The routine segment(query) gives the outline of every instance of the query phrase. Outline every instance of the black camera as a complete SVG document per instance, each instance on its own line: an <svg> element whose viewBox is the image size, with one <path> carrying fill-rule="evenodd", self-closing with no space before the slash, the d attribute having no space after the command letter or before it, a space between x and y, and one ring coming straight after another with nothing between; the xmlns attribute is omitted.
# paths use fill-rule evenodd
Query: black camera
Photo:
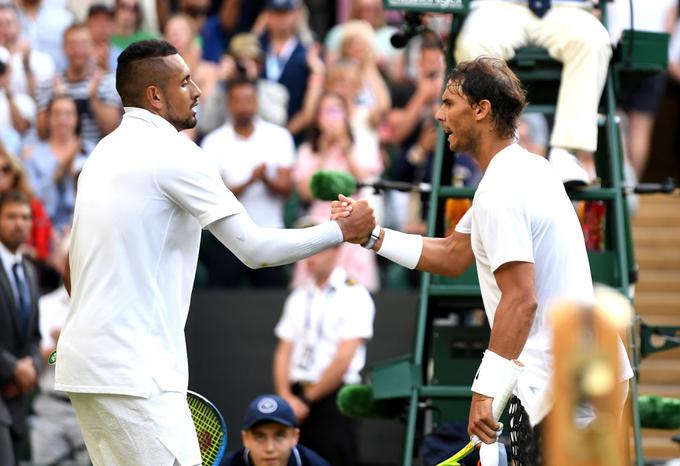
<svg viewBox="0 0 680 466"><path fill-rule="evenodd" d="M7 70L7 64L4 62L0 61L0 75L4 75Z"/></svg>

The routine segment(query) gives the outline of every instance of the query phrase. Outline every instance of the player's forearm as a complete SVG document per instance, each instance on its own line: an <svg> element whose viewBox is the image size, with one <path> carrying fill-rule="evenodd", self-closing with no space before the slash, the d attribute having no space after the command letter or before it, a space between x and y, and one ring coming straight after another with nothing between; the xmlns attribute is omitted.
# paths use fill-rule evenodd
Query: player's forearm
<svg viewBox="0 0 680 466"><path fill-rule="evenodd" d="M454 231L448 238L424 238L423 243L423 249L417 267L420 271L453 277L459 276L472 264L474 257L470 244L469 235L465 235Z"/></svg>
<svg viewBox="0 0 680 466"><path fill-rule="evenodd" d="M337 222L328 222L308 228L294 229L285 229L265 228L255 225L247 213L244 212L215 221L207 227L215 237L234 253L244 264L251 268L258 268L276 266L294 262L315 254L330 247L340 244L343 240L343 234Z"/></svg>
<svg viewBox="0 0 680 466"><path fill-rule="evenodd" d="M489 350L506 359L510 360L517 359L525 346L536 313L537 305L533 296L524 295L520 293L514 294L506 293L502 295L494 317L494 322L489 342Z"/></svg>

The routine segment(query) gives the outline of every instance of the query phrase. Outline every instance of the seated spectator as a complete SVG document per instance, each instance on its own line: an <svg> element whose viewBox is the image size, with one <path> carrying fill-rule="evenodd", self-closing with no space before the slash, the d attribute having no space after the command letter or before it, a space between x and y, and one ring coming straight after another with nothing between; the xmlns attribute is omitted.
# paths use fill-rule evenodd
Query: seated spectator
<svg viewBox="0 0 680 466"><path fill-rule="evenodd" d="M120 100L115 88L115 76L111 73L107 73L94 65L95 57L91 33L84 24L73 24L64 33L64 47L68 64L64 73L58 73L53 81L41 84L38 94L37 104L38 108L37 125L38 135L44 139L47 135L47 105L55 94L68 94L76 101L80 123L80 137L93 146L104 136L117 127L121 118L121 107Z"/></svg>
<svg viewBox="0 0 680 466"><path fill-rule="evenodd" d="M39 140L25 148L22 158L36 194L43 203L55 229L62 234L69 228L72 222L75 199L75 167L81 165L94 147L78 137L78 116L75 100L68 95L57 95L48 103L47 112L48 131L46 140Z"/></svg>
<svg viewBox="0 0 680 466"><path fill-rule="evenodd" d="M55 72L55 65L50 55L33 48L27 40L22 37L21 24L19 19L17 7L11 3L1 3L0 8L0 45L6 48L11 55L10 66L12 68L10 86L14 92L30 95L34 99L36 95L38 83L51 80Z"/></svg>
<svg viewBox="0 0 680 466"><path fill-rule="evenodd" d="M298 444L300 432L296 426L297 422L294 412L286 401L276 395L265 395L257 398L251 402L246 412L241 437L244 446L230 453L221 461L220 466L328 466L327 462L311 450Z"/></svg>
<svg viewBox="0 0 680 466"><path fill-rule="evenodd" d="M66 60L62 46L65 31L74 21L73 15L61 5L51 0L19 0L15 3L19 6L22 35L30 42L30 48L47 54L51 57L58 71L65 69L66 65Z"/></svg>
<svg viewBox="0 0 680 466"><path fill-rule="evenodd" d="M11 127L18 133L22 135L26 133L30 127L34 125L36 117L36 110L34 101L30 96L24 93L14 91L11 86L12 80L12 75L11 58L9 52L4 47L0 47L0 127Z"/></svg>
<svg viewBox="0 0 680 466"><path fill-rule="evenodd" d="M121 49L111 43L114 24L114 11L106 5L98 3L91 6L88 11L87 20L87 25L92 37L96 66L107 72L115 72L117 65L117 59L121 52Z"/></svg>
<svg viewBox="0 0 680 466"><path fill-rule="evenodd" d="M483 55L509 60L515 55L516 49L529 44L546 48L550 56L564 63L550 145L549 159L566 184L588 185L595 177L595 165L593 156L597 146L597 116L600 99L605 82L612 50L607 30L591 11L592 1L554 0L547 2L505 0L501 1L475 0L457 39L455 51L456 62L467 61Z"/></svg>
<svg viewBox="0 0 680 466"><path fill-rule="evenodd" d="M285 128L263 121L256 117L258 101L255 83L243 77L230 82L226 104L232 117L232 121L205 136L202 144L203 150L215 157L222 177L227 187L236 195L257 225L263 227L284 228L284 201L293 189L292 170L295 159L295 146L291 135ZM284 267L250 269L231 253L223 248L218 248L221 252L215 251L205 258L210 284L218 286L235 287L242 285L245 278L249 279L251 285L258 287L284 287L289 279Z"/></svg>
<svg viewBox="0 0 680 466"><path fill-rule="evenodd" d="M373 42L372 47L376 54L376 61L380 69L390 75L397 56L400 52L392 46L390 40L392 36L397 30L396 28L387 24L384 10L382 0L351 0L349 20L359 20L367 22L374 29ZM326 36L324 42L326 50L329 55L329 62L340 56L340 44L348 23L344 22L333 27Z"/></svg>
<svg viewBox="0 0 680 466"><path fill-rule="evenodd" d="M24 246L24 253L34 260L45 263L50 259L53 230L50 220L41 202L34 194L29 184L28 178L20 161L0 146L0 196L11 190L16 190L20 191L29 198L33 217L31 232L28 240Z"/></svg>
<svg viewBox="0 0 680 466"><path fill-rule="evenodd" d="M154 34L142 28L143 20L139 0L115 0L113 32L111 36L111 43L122 51L129 45L134 42L141 40L155 38Z"/></svg>
<svg viewBox="0 0 680 466"><path fill-rule="evenodd" d="M294 172L294 177L300 197L309 204L307 214L316 217L326 217L330 207L328 202L314 200L311 196L309 182L314 173L319 170L340 170L349 172L358 180L365 180L378 176L382 170L382 162L377 151L371 156L360 157L357 152L352 130L348 124L349 116L346 103L338 94L326 93L321 98L310 134L309 140L300 146ZM341 246L341 255L340 262L348 272L371 291L376 291L379 287L376 258L374 254L365 249ZM295 266L293 285L301 284L308 275L303 262L298 262ZM364 191L359 193L357 197L366 197L372 193Z"/></svg>
<svg viewBox="0 0 680 466"><path fill-rule="evenodd" d="M250 33L242 33L234 36L229 43L229 54L225 54L221 59L217 72L218 83L212 93L207 98L202 96L199 102L200 108L200 116L197 127L201 133L207 133L215 129L231 119L228 108L224 105L228 88L228 83L242 75L256 83L258 102L257 116L263 120L281 126L285 126L288 119L287 113L289 96L286 87L279 83L261 77L264 64L264 55L259 41L255 35Z"/></svg>

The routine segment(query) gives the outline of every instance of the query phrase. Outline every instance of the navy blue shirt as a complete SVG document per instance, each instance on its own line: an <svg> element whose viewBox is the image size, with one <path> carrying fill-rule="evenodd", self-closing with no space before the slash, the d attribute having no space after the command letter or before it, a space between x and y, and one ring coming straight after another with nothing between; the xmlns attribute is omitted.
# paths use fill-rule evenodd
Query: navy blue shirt
<svg viewBox="0 0 680 466"><path fill-rule="evenodd" d="M293 448L288 462L288 466L329 466L329 463L311 450L301 445L299 445ZM220 464L220 466L253 466L248 455L243 447L227 454Z"/></svg>

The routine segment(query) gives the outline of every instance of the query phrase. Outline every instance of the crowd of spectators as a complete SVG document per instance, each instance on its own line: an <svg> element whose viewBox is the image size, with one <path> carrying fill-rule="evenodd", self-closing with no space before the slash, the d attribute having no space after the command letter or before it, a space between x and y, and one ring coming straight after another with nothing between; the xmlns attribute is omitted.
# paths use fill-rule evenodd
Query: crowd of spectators
<svg viewBox="0 0 680 466"><path fill-rule="evenodd" d="M402 12L385 11L381 0L308 1L296 0L57 0L20 0L0 2L0 139L3 156L12 161L35 208L37 236L31 239L33 258L39 262L43 287L52 288L57 276L52 255L68 237L75 196L76 177L95 144L117 126L124 110L115 89L116 58L131 41L162 37L175 46L189 66L194 79L202 90L197 128L185 131L186 136L216 155L225 182L249 208L250 215L265 226L289 225L304 214L320 215L328 205L310 198L308 179L319 169L347 170L361 182L384 178L414 182L429 181L438 128L434 118L446 72L444 51L451 18L444 14L425 14L422 20L429 31L412 39L403 49L394 48L389 40L403 21ZM527 115L521 128L522 142L541 155L552 153L585 164L589 180L596 176L583 150L592 153L594 136L578 142L592 116L568 118L558 109L554 123L540 115ZM649 150L649 138L665 77L659 75L622 102L631 179L642 178ZM482 0L456 42L456 57L463 58L483 52L509 57L512 46L541 41L542 28L550 28L551 10L535 14L507 4L508 14L516 14L539 32L502 43L505 24L498 24L492 41L473 35L476 20L488 30L494 23L484 22L486 8L500 8ZM243 271L237 261L223 254L214 258L215 242L207 237L202 248L199 286L281 286L302 281L306 274L302 265L277 271L275 279L260 280ZM356 195L371 199L382 223L406 231L423 232L426 200L415 194L389 193L378 196L366 189ZM349 246L341 253L341 265L373 292L384 286L400 286L389 278L388 265L377 263L374 254ZM660 0L638 20L643 28L669 31L675 28L676 1ZM451 175L452 182L473 184L480 178L476 165L461 155ZM609 12L612 42L626 23L625 9L615 1ZM560 98L570 115L578 115L579 107L563 91ZM582 120L583 130L571 137L561 137L574 120ZM592 61L607 61L608 52L594 51ZM679 58L671 56L670 76L674 79ZM252 107L254 114L243 116L244 95ZM588 9L578 8L573 17L593 16ZM581 45L559 45L565 63L570 57L562 49ZM558 0L552 8L564 8Z"/></svg>
<svg viewBox="0 0 680 466"><path fill-rule="evenodd" d="M78 175L97 142L117 127L124 111L115 86L116 57L133 41L161 37L177 47L201 90L197 127L183 132L214 157L224 181L261 227L293 226L295 219L328 217L329 204L312 198L308 180L320 169L342 170L365 182L383 178L417 183L430 181L439 128L434 118L446 75L446 45L452 18L445 14L423 14L422 22L427 29L398 50L389 41L403 21L402 12L384 11L380 0L0 0L0 194L19 191L30 203L33 221L20 253L37 265L40 287L46 294L45 305L62 309L59 317L42 324L44 358L52 350L69 301L59 285L74 211ZM518 133L519 143L536 154L554 157L554 164L574 163L584 168L586 183L597 177L592 162L596 138L596 107L612 47L631 18L626 16L628 1L616 0L609 6L609 42L591 2L552 0L560 15L531 10L528 3L478 0L455 46L456 59L468 59L481 54L511 58L515 48L530 43L544 46L566 65L555 119L539 114L523 114ZM649 157L651 133L667 77L680 83L680 30L676 0L635 1L637 29L673 32L669 54L669 69L622 96L621 108L630 183L642 177ZM293 266L250 271L206 233L202 246L198 285L216 287L303 287L314 273L304 261ZM375 193L365 188L354 195L371 201L381 224L413 233L425 233L426 198L414 193ZM389 264L379 264L373 252L344 244L334 251L338 267L372 293L385 286L407 285ZM454 185L476 185L481 175L474 161L459 153L449 178ZM60 402L45 389L46 396L38 399L38 412L61 412ZM38 431L61 431L69 427L40 424ZM593 75L598 85L581 85ZM584 38L584 23L593 31ZM514 28L522 20L522 35Z"/></svg>

